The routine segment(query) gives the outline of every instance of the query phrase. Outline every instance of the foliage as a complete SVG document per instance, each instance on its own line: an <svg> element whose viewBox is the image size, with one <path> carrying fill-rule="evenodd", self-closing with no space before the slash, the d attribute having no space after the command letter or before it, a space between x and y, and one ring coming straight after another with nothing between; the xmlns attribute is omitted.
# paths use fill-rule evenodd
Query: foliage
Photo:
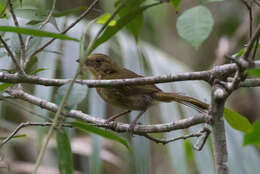
<svg viewBox="0 0 260 174"><path fill-rule="evenodd" d="M180 0L159 1L155 0L132 0L126 1L120 0L103 2L110 5L112 10L108 8L101 12L97 8L93 17L87 18L88 24L81 22L80 28L76 25L70 31L75 34L66 34L66 22L78 17L79 12L84 12L90 6L81 6L59 11L58 10L50 11L46 2L25 0L13 1L14 13L18 18L19 26L14 25L10 8L5 8L7 0L0 0L0 9L1 13L0 30L1 36L14 55L18 64L24 64L23 68L27 75L37 75L49 78L70 78L75 71L75 52L80 51L80 59L93 52L100 52L111 53L120 63L125 63L125 67L131 68L140 73L144 72L148 73L152 72L157 75L171 73L191 71L193 70L159 49L159 43L167 36L162 34L166 31L163 24L172 22L176 23L176 27L179 38L174 43L167 39L166 45L179 53L178 47L183 52L201 51L205 45L206 40L214 40L214 31L219 21L215 20L217 15L212 4L226 4L224 0L200 0L200 5L191 5L187 8L187 4ZM103 155L118 156L122 157L119 161L123 161L125 165L129 163L128 170L134 173L150 173L154 167L151 163L152 156L150 152L155 149L148 141L142 137L135 138L130 146L126 139L108 130L81 122L62 117L58 121L55 129L57 150L57 163L61 174L74 174L74 152L71 145L79 133L80 135L91 137L92 145L89 149L87 156L91 159L97 158L105 160ZM206 144L202 152L195 152L192 148L193 140L186 140L182 142L177 142L168 145L165 153L159 153L159 157L164 159L165 154L169 154L170 158L166 160L165 166L169 167L177 173L206 173L213 172L212 155L210 151L212 147L211 143ZM260 125L258 121L251 125L247 118L230 109L225 108L224 113L225 120L232 128L243 133L243 144L260 146ZM87 114L92 106L88 103L94 100L93 90L91 90L85 85L74 84L62 113L66 113L69 109L80 108ZM160 119L164 122L181 119L195 112L171 102L168 106L160 104L158 111L148 115L162 115L161 119L148 118L157 123ZM43 89L35 85L21 85L25 89L46 100L55 102L59 106L69 87L69 83L57 88L52 87ZM209 101L209 92L203 84L194 82L186 82L184 83L174 83L174 88L179 92ZM10 66L7 60L10 56L3 43L0 43L0 61L4 67L1 71L16 75L16 67ZM229 157L237 165L228 165L232 169L240 167L247 169L252 168L253 174L258 165L249 165L244 161L236 162L236 156L231 153ZM232 149L241 150L241 154L249 154L253 157L257 156L256 163L260 159L258 155L241 146L241 141L230 142ZM10 120L2 117L1 121L11 122L16 125L17 120L24 122L24 118L20 119L12 115L24 115L23 112L13 112ZM161 14L164 8L171 9L170 20L160 18L160 14L153 12L159 9ZM18 85L2 82L0 86L0 95L4 94L4 90L19 87ZM109 146L110 141L99 141L101 137L118 143L124 146L128 151L121 150L119 146ZM240 58L245 52L246 46L232 54L232 58ZM186 131L165 134L166 138L194 131L192 127ZM260 69L252 69L247 71L248 75L260 77ZM51 39L57 39L53 47L42 47ZM165 91L171 91L173 87L171 83L161 87ZM102 173L106 165L97 165L96 173ZM102 110L107 114L110 109L97 105L93 108ZM2 112L7 116L10 111L2 103L0 109L4 108ZM39 129L38 136L41 142L45 131ZM61 122L70 123L71 129L63 128ZM189 51L187 45L192 46L196 50ZM127 154L127 162L122 159L123 154ZM150 39L154 41L153 45L145 42ZM32 107L33 112L44 113ZM176 42L183 42L179 46L175 48ZM64 43L71 44L70 47L64 47ZM13 138L24 138L26 136L14 136ZM29 121L35 121L35 119L25 117ZM100 137L89 136L89 132ZM80 31L83 27L84 32L79 36ZM227 132L227 136L231 136L233 132ZM81 36L80 47L78 41ZM208 53L214 51L203 50ZM24 48L26 54L22 55ZM255 47L260 47L257 43ZM74 128L82 132L77 132ZM98 148L93 146L98 144ZM70 43L66 41L75 41ZM117 166L122 168L126 166ZM66 56L69 61L65 60Z"/></svg>

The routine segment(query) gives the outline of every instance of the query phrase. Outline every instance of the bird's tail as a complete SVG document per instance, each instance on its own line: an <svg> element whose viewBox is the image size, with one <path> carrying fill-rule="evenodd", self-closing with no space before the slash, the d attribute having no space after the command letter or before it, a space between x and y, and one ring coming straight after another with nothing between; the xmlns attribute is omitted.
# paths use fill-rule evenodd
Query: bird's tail
<svg viewBox="0 0 260 174"><path fill-rule="evenodd" d="M166 102L170 102L174 101L180 103L197 110L197 111L201 112L205 112L205 110L209 108L209 105L197 99L190 97L181 95L177 93L172 93L160 92L156 92L154 95L154 99L159 101Z"/></svg>

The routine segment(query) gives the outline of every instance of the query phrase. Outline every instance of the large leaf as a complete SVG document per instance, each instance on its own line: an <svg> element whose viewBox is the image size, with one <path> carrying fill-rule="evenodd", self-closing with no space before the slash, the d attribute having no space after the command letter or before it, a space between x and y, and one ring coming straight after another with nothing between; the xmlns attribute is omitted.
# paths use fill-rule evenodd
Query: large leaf
<svg viewBox="0 0 260 174"><path fill-rule="evenodd" d="M256 121L253 125L253 127L251 131L245 134L244 139L244 145L253 144L257 144L260 148L260 121Z"/></svg>
<svg viewBox="0 0 260 174"><path fill-rule="evenodd" d="M191 45L197 49L202 43L209 35L212 30L213 24L214 23L213 18L210 12L206 7L202 6L196 6L186 11L178 18L177 23L177 30L180 36L190 43Z"/></svg>
<svg viewBox="0 0 260 174"><path fill-rule="evenodd" d="M129 150L130 150L130 148L126 140L122 138L114 133L107 130L105 130L98 128L94 126L88 125L82 122L77 121L75 122L70 123L76 128L82 131L89 133L93 133L101 136L108 139L118 142L123 145Z"/></svg>
<svg viewBox="0 0 260 174"><path fill-rule="evenodd" d="M56 141L57 145L58 155L59 170L61 174L73 174L74 172L73 161L73 157L70 144L70 141L64 129L63 128L56 130Z"/></svg>
<svg viewBox="0 0 260 174"><path fill-rule="evenodd" d="M125 26L139 15L141 15L143 11L153 6L154 5L145 5L147 6L140 7L135 9L131 11L127 14L126 15L121 17L117 22L117 26L115 27L110 27L106 28L106 29L102 35L96 40L92 47L90 51L92 51L101 44L108 40L109 39L115 34L122 28Z"/></svg>
<svg viewBox="0 0 260 174"><path fill-rule="evenodd" d="M246 117L242 116L236 112L230 109L226 108L224 110L224 117L231 127L235 129L246 133L250 131L252 129L252 125L251 124Z"/></svg>
<svg viewBox="0 0 260 174"><path fill-rule="evenodd" d="M70 37L63 34L61 34L50 32L40 30L36 29L27 28L21 27L5 26L0 26L0 31L11 32L19 33L22 34L35 36L40 37L47 37L59 39L64 40L69 40L76 41L78 42L79 40L75 38Z"/></svg>
<svg viewBox="0 0 260 174"><path fill-rule="evenodd" d="M143 13L141 13L134 18L136 19L134 19L127 24L126 27L134 36L137 42L139 34L139 33L141 30L143 23ZM129 0L127 4L126 4L124 8L120 9L119 13L118 13L120 17L126 16L129 13L135 9L141 8L140 7L140 5L145 1L143 0Z"/></svg>

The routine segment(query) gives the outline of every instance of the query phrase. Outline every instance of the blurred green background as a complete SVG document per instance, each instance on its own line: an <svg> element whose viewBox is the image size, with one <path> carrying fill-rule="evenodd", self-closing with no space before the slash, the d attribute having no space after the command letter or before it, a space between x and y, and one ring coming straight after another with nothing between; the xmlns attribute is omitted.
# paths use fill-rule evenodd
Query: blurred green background
<svg viewBox="0 0 260 174"><path fill-rule="evenodd" d="M121 65L143 75L159 75L184 72L207 70L214 66L226 63L225 54L231 55L238 51L245 45L248 38L248 14L246 8L240 1L232 0L209 3L197 0L183 0L180 5L178 13L168 2L144 11L143 25L137 42L133 36L127 29L122 30L106 43L97 48L94 52L108 54ZM70 139L74 162L75 173L108 174L134 173L139 174L206 174L213 173L212 147L210 138L201 152L197 152L192 149L195 139L175 142L165 145L157 144L139 136L130 137L126 134L119 134L127 139L133 151L128 151L124 146L110 140L104 139L97 135L84 133L71 129L66 129ZM26 138L18 138L11 141L1 151L0 158L0 173L16 174L21 173L28 173L33 166L42 141L47 129L39 127L26 127L18 134L26 134ZM57 40L38 55L38 67L48 69L37 74L42 77L55 78L72 78L78 65L75 60L79 58L80 51L79 43ZM183 12L201 3L211 11L214 19L214 26L210 35L197 51L178 35L176 27L176 21ZM253 146L243 146L243 134L226 124L228 152L230 173L239 174L257 174L260 169L260 163L259 150ZM19 123L27 121L43 121L42 119L25 111L27 108L47 117L53 117L52 113L18 100L11 101L15 103L0 101L0 122L1 136L5 136L16 127ZM259 88L245 88L237 91L228 99L227 106L248 118L251 123L259 119ZM196 112L186 107L173 103L159 104L151 108L142 119L142 123L164 123L194 115ZM108 1L102 0L87 17L68 32L69 36L80 38L84 31L88 40L93 37L101 25L96 23L94 19L106 12L113 13L115 1ZM195 97L210 104L210 87L206 83L195 81L161 84L157 86L166 91L173 91ZM96 93L94 89L89 89L85 100L78 105L78 109L95 116L105 117L120 112L120 110L104 103ZM58 173L57 153L55 139L53 138L50 143L39 173ZM26 84L24 90L41 98L55 102L55 96L58 88ZM57 0L56 11L62 11L82 6L88 6L93 1L79 0ZM52 0L22 0L22 8L34 8L45 11L50 11L52 4ZM74 21L81 13L75 13L65 17L56 18L56 24L60 30ZM186 130L154 135L158 137L165 137L169 138L188 133L199 129L201 125ZM0 60L0 69L11 67L11 59L4 55ZM254 7L254 26L259 23L260 8ZM19 21L25 26L30 19L18 15ZM58 32L54 24L48 24L45 30ZM121 118L121 122L129 122L132 116ZM6 19L0 19L1 24L11 22ZM15 43L8 42L14 50ZM41 44L49 39L41 39ZM12 34L8 33L11 38L16 39ZM35 44L33 50L40 46ZM137 115L136 111L130 115ZM146 0L151 3L155 0Z"/></svg>

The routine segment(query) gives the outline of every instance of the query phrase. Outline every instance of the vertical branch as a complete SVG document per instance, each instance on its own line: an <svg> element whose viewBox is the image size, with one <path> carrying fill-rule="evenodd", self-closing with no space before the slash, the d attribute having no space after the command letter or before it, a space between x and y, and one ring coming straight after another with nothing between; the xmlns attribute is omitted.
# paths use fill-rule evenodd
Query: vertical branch
<svg viewBox="0 0 260 174"><path fill-rule="evenodd" d="M18 33L18 37L20 42L21 50L20 61L20 63L22 66L25 58L25 45L21 34ZM14 13L12 0L8 0L9 5L10 9L10 12L13 19L14 23L16 27L19 27L19 24L15 14Z"/></svg>
<svg viewBox="0 0 260 174"><path fill-rule="evenodd" d="M228 169L227 165L228 155L226 143L226 139L224 123L223 115L224 113L224 107L227 95L227 92L219 85L214 85L212 91L212 99L210 113L214 121L212 125L213 144L214 148L214 159L215 173L218 174L228 174Z"/></svg>

